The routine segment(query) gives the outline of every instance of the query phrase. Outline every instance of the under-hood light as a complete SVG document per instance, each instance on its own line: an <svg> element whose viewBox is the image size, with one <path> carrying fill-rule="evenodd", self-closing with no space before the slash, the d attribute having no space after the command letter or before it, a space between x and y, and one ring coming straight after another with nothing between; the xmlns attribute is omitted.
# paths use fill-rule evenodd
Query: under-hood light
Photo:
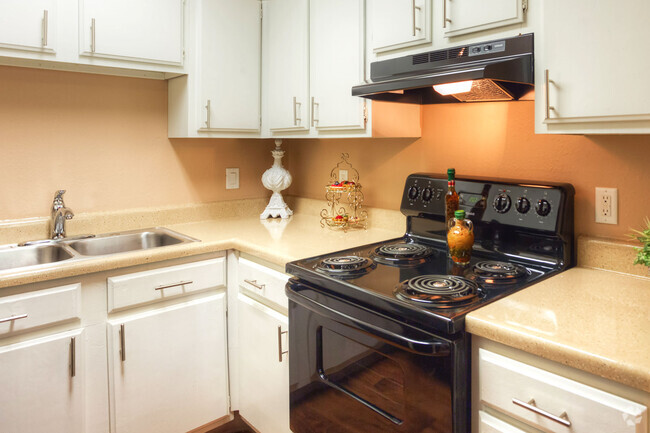
<svg viewBox="0 0 650 433"><path fill-rule="evenodd" d="M461 93L465 93L470 91L472 87L473 81L469 80L470 81L465 81L433 85L435 91L442 95L451 95Z"/></svg>

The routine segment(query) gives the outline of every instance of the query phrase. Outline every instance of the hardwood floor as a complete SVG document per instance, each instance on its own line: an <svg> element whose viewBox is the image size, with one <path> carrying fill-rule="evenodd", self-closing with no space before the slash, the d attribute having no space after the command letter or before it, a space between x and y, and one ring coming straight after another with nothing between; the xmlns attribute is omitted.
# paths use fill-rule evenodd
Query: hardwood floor
<svg viewBox="0 0 650 433"><path fill-rule="evenodd" d="M243 421L238 412L235 412L235 419L215 429L211 430L206 433L255 433L255 431Z"/></svg>

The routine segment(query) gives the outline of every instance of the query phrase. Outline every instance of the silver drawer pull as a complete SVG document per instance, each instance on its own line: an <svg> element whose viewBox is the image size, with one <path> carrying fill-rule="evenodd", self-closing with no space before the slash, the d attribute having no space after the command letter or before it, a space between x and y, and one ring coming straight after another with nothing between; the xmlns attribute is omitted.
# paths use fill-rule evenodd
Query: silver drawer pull
<svg viewBox="0 0 650 433"><path fill-rule="evenodd" d="M288 350L284 351L283 352L282 345L282 335L284 334L288 334L288 331L282 331L282 330L281 326L278 326L278 348L279 362L281 363L283 360L283 355L288 353Z"/></svg>
<svg viewBox="0 0 650 433"><path fill-rule="evenodd" d="M245 282L251 285L260 290L261 290L265 289L265 285L264 283L260 284L257 283L257 280L252 280L244 279L244 283Z"/></svg>
<svg viewBox="0 0 650 433"><path fill-rule="evenodd" d="M185 285L191 284L194 282L189 280L187 281L182 281L177 283L166 285L159 286L154 289L156 290L161 290L170 288L177 287Z"/></svg>
<svg viewBox="0 0 650 433"><path fill-rule="evenodd" d="M514 404L529 410L551 420L563 425L567 427L571 427L571 423L568 419L568 416L566 412L563 412L559 417L549 412L539 408L535 405L535 401L536 400L532 399L526 403L516 398L513 398L512 401Z"/></svg>
<svg viewBox="0 0 650 433"><path fill-rule="evenodd" d="M2 323L14 321L20 319L26 318L29 316L26 314L20 314L22 315L18 315L0 319L0 323Z"/></svg>
<svg viewBox="0 0 650 433"><path fill-rule="evenodd" d="M122 362L126 361L125 344L125 326L124 324L120 324L120 333L119 331L120 337L120 357Z"/></svg>
<svg viewBox="0 0 650 433"><path fill-rule="evenodd" d="M76 374L76 337L71 337L70 346L70 376L75 378Z"/></svg>

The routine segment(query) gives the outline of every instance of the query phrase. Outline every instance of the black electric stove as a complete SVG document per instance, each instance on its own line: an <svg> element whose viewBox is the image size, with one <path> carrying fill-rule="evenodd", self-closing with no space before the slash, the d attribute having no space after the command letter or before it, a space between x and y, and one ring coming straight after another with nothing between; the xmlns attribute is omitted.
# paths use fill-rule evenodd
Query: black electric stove
<svg viewBox="0 0 650 433"><path fill-rule="evenodd" d="M470 263L464 266L455 265L449 258L446 245L445 208L446 177L434 174L413 174L407 178L400 209L407 217L406 231L403 237L288 263L285 270L295 276L286 286L290 302L290 326L291 426L295 433L317 433L321 431L362 432L428 432L467 433L469 423L469 337L464 331L464 318L468 312L571 267L574 263L573 232L573 187L568 184L544 184L537 182L459 178L456 182L460 205L475 225L475 242ZM343 415L332 417L332 411L320 418L314 414L316 401L329 407L357 406L362 420L350 421ZM409 395L437 400L434 412L423 409ZM388 380L393 385L386 390L372 381ZM418 378L411 377L412 371L420 371Z"/></svg>

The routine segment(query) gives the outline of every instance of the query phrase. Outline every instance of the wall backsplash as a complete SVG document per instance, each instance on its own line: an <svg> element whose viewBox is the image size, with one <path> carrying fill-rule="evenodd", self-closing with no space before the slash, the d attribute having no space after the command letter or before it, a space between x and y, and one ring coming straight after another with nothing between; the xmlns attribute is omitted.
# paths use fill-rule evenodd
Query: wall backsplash
<svg viewBox="0 0 650 433"><path fill-rule="evenodd" d="M505 103L449 104L423 106L423 135L419 140L389 139L299 140L285 143L286 164L294 177L294 182L287 193L312 198L323 198L325 185L331 168L339 159L341 151L349 153L351 162L359 169L367 206L395 209L399 208L404 181L408 174L419 171L445 173L448 167L455 167L457 175L511 178L572 183L576 189L575 208L576 233L603 237L624 238L630 227L640 227L645 215L650 215L650 135L591 136L545 135L534 135L534 104L531 100ZM619 225L595 224L594 219L595 186L619 188Z"/></svg>
<svg viewBox="0 0 650 433"><path fill-rule="evenodd" d="M48 216L55 189L66 189L65 202L77 213L216 201L267 196L268 192L259 181L261 174L273 161L269 152L273 147L272 142L251 140L167 139L167 83L163 81L1 66L0 74L0 220ZM240 190L225 190L225 167L240 167Z"/></svg>

